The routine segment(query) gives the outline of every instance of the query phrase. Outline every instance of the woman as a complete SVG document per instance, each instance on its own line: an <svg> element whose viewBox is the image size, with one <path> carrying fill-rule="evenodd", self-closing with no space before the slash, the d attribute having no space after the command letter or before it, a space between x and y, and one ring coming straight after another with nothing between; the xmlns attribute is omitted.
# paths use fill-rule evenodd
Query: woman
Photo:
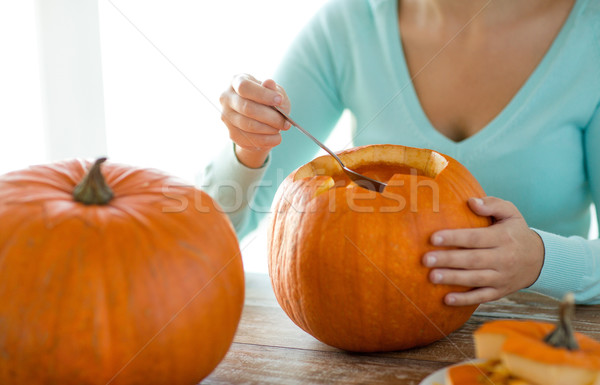
<svg viewBox="0 0 600 385"><path fill-rule="evenodd" d="M351 110L357 121L352 144L393 143L436 150L454 157L471 170L489 196L483 200L471 199L469 205L476 214L495 217L495 224L485 229L442 230L432 235L432 244L459 247L455 249L424 254L422 263L431 268L430 279L434 283L470 286L476 289L463 293L449 293L444 300L449 305L466 305L494 300L523 288L556 297L573 290L579 303L600 303L600 240L585 240L590 226L590 203L600 204L600 0L465 1L456 0L333 0L321 9L292 44L274 79L261 82L248 75L235 76L229 89L222 94L223 118L234 143L207 169L208 189L229 210L240 236L253 229L269 207L278 184L289 172L313 158L317 147L301 135L288 124L268 106L279 105L322 141L327 137L344 109ZM242 200L221 186L230 179L247 191Z"/></svg>

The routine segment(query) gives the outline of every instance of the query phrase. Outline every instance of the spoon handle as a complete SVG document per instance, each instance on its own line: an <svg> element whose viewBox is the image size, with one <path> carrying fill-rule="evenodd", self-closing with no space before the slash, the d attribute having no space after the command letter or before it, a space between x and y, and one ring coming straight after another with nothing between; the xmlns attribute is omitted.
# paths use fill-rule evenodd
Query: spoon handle
<svg viewBox="0 0 600 385"><path fill-rule="evenodd" d="M331 150L326 146L307 131L299 125L277 106L270 106L289 122L304 134L312 140L324 150L332 156L339 163L342 168L346 168L346 167L339 157Z"/></svg>

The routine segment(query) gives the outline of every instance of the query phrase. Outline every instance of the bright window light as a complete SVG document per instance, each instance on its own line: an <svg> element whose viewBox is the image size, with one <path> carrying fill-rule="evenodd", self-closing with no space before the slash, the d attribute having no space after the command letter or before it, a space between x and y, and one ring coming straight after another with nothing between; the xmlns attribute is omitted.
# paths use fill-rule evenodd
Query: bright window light
<svg viewBox="0 0 600 385"><path fill-rule="evenodd" d="M107 135L109 156L112 160L140 166L159 168L191 182L204 165L213 158L229 140L226 128L220 119L219 96L236 73L246 72L263 79L270 76L294 36L325 0L288 1L276 0L245 1L241 0L203 1L182 0L168 1L99 0Z"/></svg>
<svg viewBox="0 0 600 385"><path fill-rule="evenodd" d="M40 76L36 30L36 20L33 0L27 1L0 1L0 47L2 47L2 58L0 62L0 174L15 170L24 168L32 164L45 162L46 158L42 120L40 84Z"/></svg>

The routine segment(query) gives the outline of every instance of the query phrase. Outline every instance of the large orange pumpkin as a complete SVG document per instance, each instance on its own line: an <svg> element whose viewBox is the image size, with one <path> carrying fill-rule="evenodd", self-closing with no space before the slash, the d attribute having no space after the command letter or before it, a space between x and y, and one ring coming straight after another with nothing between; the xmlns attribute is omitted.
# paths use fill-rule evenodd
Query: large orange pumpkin
<svg viewBox="0 0 600 385"><path fill-rule="evenodd" d="M351 351L390 351L428 344L443 337L464 324L477 306L450 307L443 304L443 298L449 291L463 291L469 288L430 284L428 280L429 269L420 264L423 253L436 249L428 242L433 232L443 229L489 226L490 220L474 214L467 205L468 197L484 197L484 192L473 176L454 159L434 151L393 145L372 145L341 152L340 158L352 169L390 184L382 194L360 188L348 180L331 156L323 156L297 169L283 181L274 200L272 224L269 229L269 270L274 291L281 307L296 324L319 340L332 346Z"/></svg>
<svg viewBox="0 0 600 385"><path fill-rule="evenodd" d="M244 278L239 248L233 228L224 215L207 195L159 172L106 163L100 173L100 159L86 178L89 162L72 160L10 173L0 177L0 383L4 385L39 384L195 384L210 373L227 353L240 318L244 294Z"/></svg>

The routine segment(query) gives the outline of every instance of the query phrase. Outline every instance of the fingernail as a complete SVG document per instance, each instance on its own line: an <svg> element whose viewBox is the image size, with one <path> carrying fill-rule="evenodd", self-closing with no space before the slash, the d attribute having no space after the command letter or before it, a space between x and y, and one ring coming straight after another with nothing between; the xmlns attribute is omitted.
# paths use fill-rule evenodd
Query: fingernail
<svg viewBox="0 0 600 385"><path fill-rule="evenodd" d="M284 130L289 130L291 127L291 123L287 121L286 121L284 125Z"/></svg>
<svg viewBox="0 0 600 385"><path fill-rule="evenodd" d="M435 245L442 245L443 243L443 237L439 235L434 235L432 238L432 244Z"/></svg>
<svg viewBox="0 0 600 385"><path fill-rule="evenodd" d="M446 299L446 303L449 305L451 305L455 303L456 301L455 297L453 296L448 296Z"/></svg>
<svg viewBox="0 0 600 385"><path fill-rule="evenodd" d="M432 277L432 282L435 283L440 283L442 279L442 274L440 273L434 273Z"/></svg>
<svg viewBox="0 0 600 385"><path fill-rule="evenodd" d="M437 261L437 258L432 254L428 254L425 259L425 263L427 267L431 267L434 266Z"/></svg>
<svg viewBox="0 0 600 385"><path fill-rule="evenodd" d="M483 205L484 203L482 199L478 198L473 198L474 203L477 205Z"/></svg>
<svg viewBox="0 0 600 385"><path fill-rule="evenodd" d="M282 101L282 97L280 95L276 95L273 99L273 102L277 105L279 105Z"/></svg>

